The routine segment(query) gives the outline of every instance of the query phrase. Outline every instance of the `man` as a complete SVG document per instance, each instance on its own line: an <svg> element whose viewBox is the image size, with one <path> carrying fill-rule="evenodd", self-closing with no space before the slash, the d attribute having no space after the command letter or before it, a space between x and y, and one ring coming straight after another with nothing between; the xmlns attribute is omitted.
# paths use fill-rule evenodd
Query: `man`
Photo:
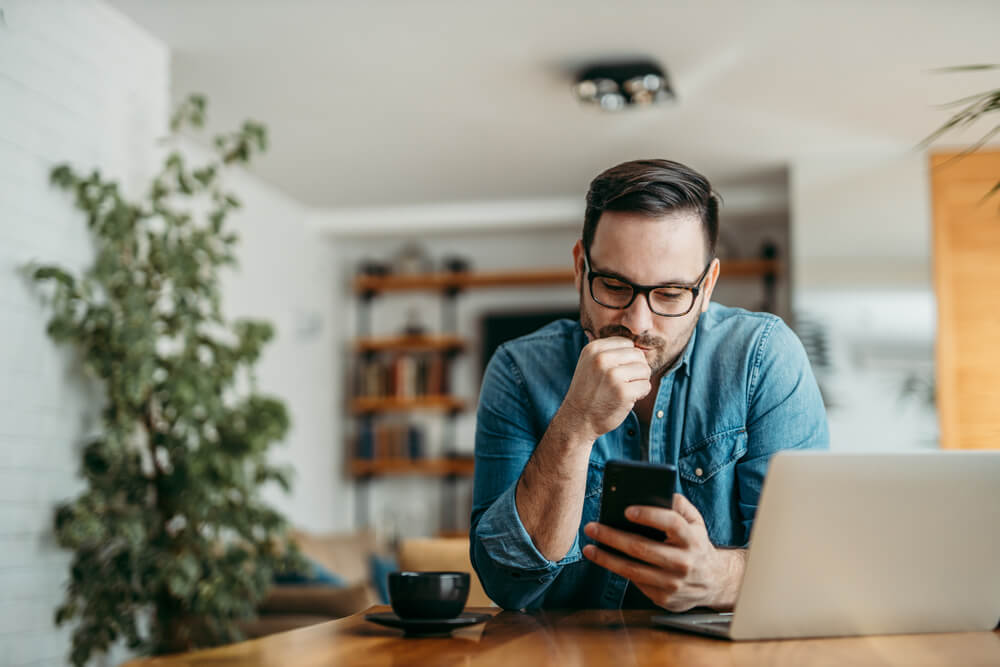
<svg viewBox="0 0 1000 667"><path fill-rule="evenodd" d="M718 232L718 200L707 179L690 168L664 159L623 163L600 174L590 185L582 237L573 248L576 287L580 294L580 323L562 320L500 347L486 369L478 412L470 558L488 595L505 609L659 607L676 612L702 605L722 610L733 607L744 570L747 545L769 458L778 450L826 448L829 438L822 400L800 341L777 316L721 306L710 302L721 268L714 255ZM626 515L632 521L664 530L668 539L659 542L597 524L604 463L615 458L675 463L682 493L673 495L673 508L634 507ZM605 545L630 555L634 561L607 552Z"/></svg>

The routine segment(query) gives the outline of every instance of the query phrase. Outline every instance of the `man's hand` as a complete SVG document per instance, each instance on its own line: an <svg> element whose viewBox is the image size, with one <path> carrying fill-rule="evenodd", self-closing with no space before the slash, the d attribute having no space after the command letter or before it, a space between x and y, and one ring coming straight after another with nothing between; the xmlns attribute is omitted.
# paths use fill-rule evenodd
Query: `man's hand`
<svg viewBox="0 0 1000 667"><path fill-rule="evenodd" d="M623 422L636 403L651 391L651 370L644 354L631 340L618 336L596 339L587 331L589 343L583 348L568 391L560 410L566 416L570 416L578 428L586 429L586 435L591 441L616 428Z"/></svg>
<svg viewBox="0 0 1000 667"><path fill-rule="evenodd" d="M621 425L636 402L651 391L651 371L644 354L629 338L611 337L595 340L588 330L588 342L581 353L567 395L524 469L517 485L515 498L518 515L536 547L548 560L561 560L572 546L578 533L582 513L590 453L595 439Z"/></svg>
<svg viewBox="0 0 1000 667"><path fill-rule="evenodd" d="M630 555L641 563L614 555L592 544L583 548L584 556L599 565L630 580L654 603L670 611L685 611L696 606L707 606L717 609L731 609L735 602L745 565L745 550L716 549L710 542L704 522L699 512L684 496L676 493L673 497L673 509L645 506L631 506L625 513L629 521L663 530L667 535L666 541L660 542L593 522L585 525L585 534L592 539Z"/></svg>

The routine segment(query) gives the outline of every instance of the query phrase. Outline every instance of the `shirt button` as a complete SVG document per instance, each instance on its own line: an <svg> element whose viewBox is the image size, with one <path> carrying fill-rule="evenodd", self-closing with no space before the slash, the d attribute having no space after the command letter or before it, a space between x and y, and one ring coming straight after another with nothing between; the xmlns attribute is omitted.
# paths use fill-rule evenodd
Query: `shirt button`
<svg viewBox="0 0 1000 667"><path fill-rule="evenodd" d="M697 477L701 477L703 474L703 469L699 467L695 470L695 474Z"/></svg>
<svg viewBox="0 0 1000 667"><path fill-rule="evenodd" d="M658 418L662 419L664 416L664 412L661 410L659 410L656 414L657 418Z"/></svg>
<svg viewBox="0 0 1000 667"><path fill-rule="evenodd" d="M630 438L631 437L635 436L635 430L631 428L627 429L627 434Z"/></svg>

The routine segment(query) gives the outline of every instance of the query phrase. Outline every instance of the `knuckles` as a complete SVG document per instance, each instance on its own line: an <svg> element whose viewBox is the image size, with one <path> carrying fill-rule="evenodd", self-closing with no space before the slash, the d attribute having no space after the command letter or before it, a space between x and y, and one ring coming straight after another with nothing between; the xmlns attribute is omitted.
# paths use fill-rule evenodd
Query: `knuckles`
<svg viewBox="0 0 1000 667"><path fill-rule="evenodd" d="M691 572L692 568L692 564L690 560L686 558L682 558L675 561L675 569L679 576L683 577L687 577Z"/></svg>
<svg viewBox="0 0 1000 667"><path fill-rule="evenodd" d="M648 563L652 563L656 555L653 548L648 544L644 542L639 542L630 550L632 555L637 558Z"/></svg>
<svg viewBox="0 0 1000 667"><path fill-rule="evenodd" d="M611 362L607 355L597 355L594 360L594 364L598 370L605 373L611 371L614 367Z"/></svg>

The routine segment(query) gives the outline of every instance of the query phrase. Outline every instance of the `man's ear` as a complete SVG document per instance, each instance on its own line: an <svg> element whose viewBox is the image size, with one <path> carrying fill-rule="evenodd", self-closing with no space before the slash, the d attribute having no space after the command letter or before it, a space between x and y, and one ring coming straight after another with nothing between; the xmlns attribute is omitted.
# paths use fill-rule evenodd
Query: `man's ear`
<svg viewBox="0 0 1000 667"><path fill-rule="evenodd" d="M576 292L580 292L582 283L584 279L584 252L582 239L578 239L574 245L572 251L574 263L574 281Z"/></svg>
<svg viewBox="0 0 1000 667"><path fill-rule="evenodd" d="M712 294L721 272L721 263L719 259L715 258L706 276L703 286L704 298L702 302L701 309L703 313L707 311L709 307Z"/></svg>

